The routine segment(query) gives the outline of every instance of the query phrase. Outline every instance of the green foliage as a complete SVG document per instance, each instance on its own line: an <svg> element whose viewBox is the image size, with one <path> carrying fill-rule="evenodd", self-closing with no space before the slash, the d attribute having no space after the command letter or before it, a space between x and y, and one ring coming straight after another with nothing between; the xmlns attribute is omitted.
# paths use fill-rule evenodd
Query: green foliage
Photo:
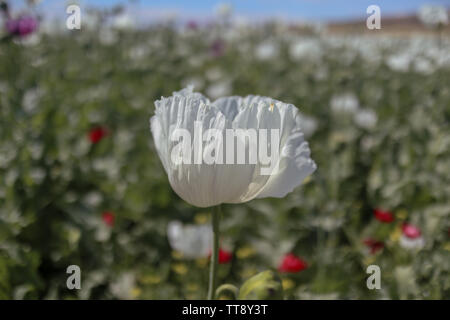
<svg viewBox="0 0 450 320"><path fill-rule="evenodd" d="M252 277L245 282L240 289L238 298L242 300L279 300L283 299L283 290L281 281L277 274L273 271L267 270L256 275Z"/></svg>

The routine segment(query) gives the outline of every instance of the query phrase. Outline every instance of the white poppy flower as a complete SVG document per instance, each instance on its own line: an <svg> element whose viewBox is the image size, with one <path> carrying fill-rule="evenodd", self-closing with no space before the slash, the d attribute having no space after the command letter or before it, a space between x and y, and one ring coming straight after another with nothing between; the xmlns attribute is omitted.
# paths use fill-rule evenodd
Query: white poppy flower
<svg viewBox="0 0 450 320"><path fill-rule="evenodd" d="M110 289L113 295L118 298L124 300L132 299L133 297L132 291L135 286L136 281L135 276L132 272L125 272L118 275L114 282L110 284Z"/></svg>
<svg viewBox="0 0 450 320"><path fill-rule="evenodd" d="M190 259L200 258L208 256L210 254L212 243L212 227L209 225L184 225L178 221L173 221L168 224L167 233L169 242L172 249L183 254L183 257Z"/></svg>
<svg viewBox="0 0 450 320"><path fill-rule="evenodd" d="M207 94L212 98L216 98L229 94L230 91L231 93L231 82L225 79L225 80L220 81L211 85L207 88L206 89Z"/></svg>
<svg viewBox="0 0 450 320"><path fill-rule="evenodd" d="M317 120L315 118L301 114L299 119L300 127L304 134L306 138L308 138L312 136L316 130L318 126Z"/></svg>
<svg viewBox="0 0 450 320"><path fill-rule="evenodd" d="M446 8L442 6L428 5L424 5L419 9L418 16L422 23L427 26L434 28L439 26L443 26L448 24L448 14Z"/></svg>
<svg viewBox="0 0 450 320"><path fill-rule="evenodd" d="M331 99L330 104L332 111L336 112L337 113L354 113L357 111L359 107L359 103L358 99L354 94L350 93L342 93L344 94L334 95Z"/></svg>
<svg viewBox="0 0 450 320"><path fill-rule="evenodd" d="M268 41L263 42L256 47L255 52L256 58L259 60L269 60L276 57L278 55L279 51L277 44L273 41L266 40Z"/></svg>
<svg viewBox="0 0 450 320"><path fill-rule="evenodd" d="M363 109L359 111L354 115L354 120L357 125L362 128L369 129L370 129L374 128L377 122L377 117L376 113L372 110L368 109Z"/></svg>
<svg viewBox="0 0 450 320"><path fill-rule="evenodd" d="M135 21L129 14L125 13L124 13L114 18L113 25L116 29L122 30L126 30L133 29L135 26Z"/></svg>
<svg viewBox="0 0 450 320"><path fill-rule="evenodd" d="M414 239L408 237L404 235L403 234L400 238L400 246L406 249L413 250L418 250L422 249L425 245L425 241L423 237L414 238Z"/></svg>
<svg viewBox="0 0 450 320"><path fill-rule="evenodd" d="M203 94L192 92L192 88L188 88L155 102L155 115L150 120L152 132L156 148L173 189L183 200L197 207L208 207L226 203L240 203L249 201L255 198L276 197L283 197L301 184L304 179L315 171L316 165L310 157L310 150L302 132L300 115L296 107L267 97L254 96L240 97L235 96L221 98L211 103ZM237 139L227 136L230 131L250 133L247 137ZM183 136L180 143L178 134L182 130L195 140L193 144L185 143L190 140ZM258 143L252 143L251 135L255 130L259 135ZM234 151L240 145L245 154L237 152L237 162ZM187 157L189 161L193 153L194 162L185 162ZM251 162L258 156L260 161ZM232 142L232 150L227 149Z"/></svg>
<svg viewBox="0 0 450 320"><path fill-rule="evenodd" d="M300 39L292 43L290 47L289 52L292 58L297 60L301 60L306 58L310 58L317 59L321 57L323 51L318 40L304 39Z"/></svg>
<svg viewBox="0 0 450 320"><path fill-rule="evenodd" d="M408 71L411 63L413 59L414 58L410 52L403 52L392 55L386 59L386 63L392 70L397 71L404 72Z"/></svg>

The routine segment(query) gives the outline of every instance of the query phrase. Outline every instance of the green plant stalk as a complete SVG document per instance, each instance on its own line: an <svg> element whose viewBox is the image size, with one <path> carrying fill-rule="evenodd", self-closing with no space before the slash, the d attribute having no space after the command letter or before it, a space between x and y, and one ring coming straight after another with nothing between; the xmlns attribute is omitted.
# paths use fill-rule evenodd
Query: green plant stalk
<svg viewBox="0 0 450 320"><path fill-rule="evenodd" d="M210 262L210 266L209 283L207 299L211 300L215 299L215 293L217 285L217 271L218 267L219 247L219 242L220 230L219 226L220 220L220 205L213 207L212 216L213 240L213 245L211 257Z"/></svg>

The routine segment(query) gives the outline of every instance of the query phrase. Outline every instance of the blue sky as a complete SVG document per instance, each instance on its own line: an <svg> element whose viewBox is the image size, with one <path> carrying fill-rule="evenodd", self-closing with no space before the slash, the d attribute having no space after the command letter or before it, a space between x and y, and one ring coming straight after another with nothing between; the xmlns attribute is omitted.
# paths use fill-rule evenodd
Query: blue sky
<svg viewBox="0 0 450 320"><path fill-rule="evenodd" d="M150 19L156 19L165 14L176 13L178 17L186 19L207 19L213 16L214 8L220 3L226 2L231 4L237 15L253 18L281 17L292 20L299 19L315 21L341 20L364 17L366 16L366 8L373 4L380 6L381 15L398 15L416 12L420 6L427 3L443 5L450 8L450 0L230 0L226 1L214 0L192 0L186 1L172 0L78 0L79 3L94 6L110 6L114 4L126 4L132 8L130 12L139 12L141 18L147 14ZM40 9L51 16L65 15L64 8L69 1L63 0L41 0ZM12 1L13 5L18 5L17 1Z"/></svg>

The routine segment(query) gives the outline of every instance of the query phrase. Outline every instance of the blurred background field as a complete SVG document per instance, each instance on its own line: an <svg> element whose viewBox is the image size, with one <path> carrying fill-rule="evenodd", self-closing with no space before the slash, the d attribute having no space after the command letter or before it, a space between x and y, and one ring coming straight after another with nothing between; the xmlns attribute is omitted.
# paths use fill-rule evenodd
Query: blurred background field
<svg viewBox="0 0 450 320"><path fill-rule="evenodd" d="M155 149L148 125L155 101L190 84L212 99L227 95L261 94L296 105L303 116L303 128L318 170L299 188L285 198L256 200L240 205L223 206L220 281L238 285L261 270L279 269L286 299L450 299L450 35L448 23L448 2L438 1L442 8L429 15L419 2L416 11L393 11L383 24L384 1L380 1L382 30L367 30L365 7L358 17L327 17L310 21L281 17L245 18L229 4L209 5L207 14L192 15L152 14L154 22L132 16L145 7L145 0L109 5L82 4L81 30L66 30L66 4L47 8L45 0L35 6L8 0L9 8L3 7L0 50L0 299L198 299L206 297L208 257L201 226L208 225L210 211L189 206L172 191ZM66 267L77 264L82 270L82 290L66 289ZM381 290L368 290L366 268L373 263L381 267ZM191 227L175 229L175 239L168 239L168 225L175 220ZM176 246L179 242L190 244L185 253ZM31 19L13 25L14 21L27 17Z"/></svg>

